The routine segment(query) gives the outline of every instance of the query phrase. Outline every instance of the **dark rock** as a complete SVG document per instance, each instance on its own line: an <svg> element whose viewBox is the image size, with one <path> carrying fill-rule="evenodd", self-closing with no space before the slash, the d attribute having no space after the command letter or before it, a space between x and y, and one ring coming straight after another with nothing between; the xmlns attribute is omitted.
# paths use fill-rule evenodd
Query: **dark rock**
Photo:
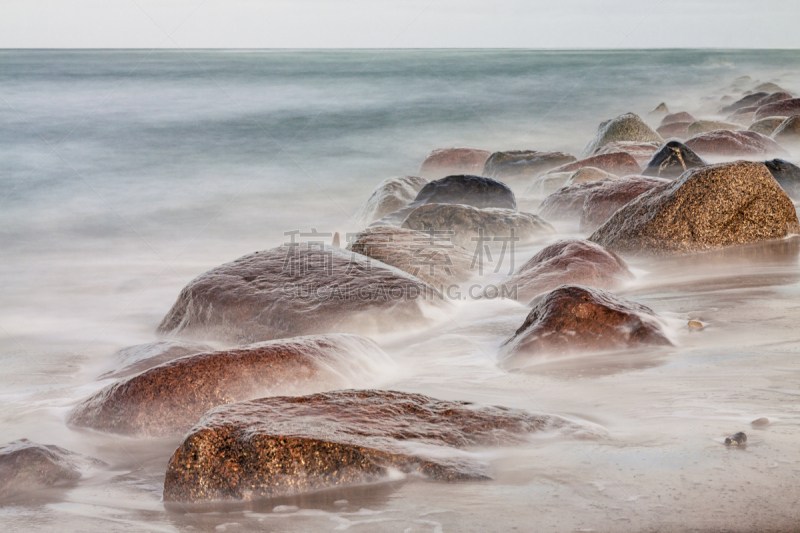
<svg viewBox="0 0 800 533"><path fill-rule="evenodd" d="M666 139L673 138L684 139L688 137L688 128L691 123L689 122L679 122L659 127L656 131Z"/></svg>
<svg viewBox="0 0 800 533"><path fill-rule="evenodd" d="M527 302L539 294L552 290L564 284L574 284L604 289L613 289L634 277L624 260L596 244L583 240L571 239L559 241L545 248L518 269L504 284L506 288L505 293L515 295L517 300Z"/></svg>
<svg viewBox="0 0 800 533"><path fill-rule="evenodd" d="M703 133L719 130L738 131L744 129L741 125L737 124L722 122L702 120L703 121L697 121L690 124L687 129L687 134L691 137Z"/></svg>
<svg viewBox="0 0 800 533"><path fill-rule="evenodd" d="M739 432L725 438L725 445L744 445L747 440L747 435L743 432Z"/></svg>
<svg viewBox="0 0 800 533"><path fill-rule="evenodd" d="M655 153L642 173L645 176L649 176L667 178L675 178L683 174L686 170L708 164L692 150L682 143L678 141L670 141Z"/></svg>
<svg viewBox="0 0 800 533"><path fill-rule="evenodd" d="M486 161L482 175L499 180L505 180L515 178L534 178L553 168L576 161L574 156L561 152L542 152L530 150L518 151L494 152Z"/></svg>
<svg viewBox="0 0 800 533"><path fill-rule="evenodd" d="M706 251L733 245L783 238L790 234L800 232L800 228L793 204L763 164L741 161L695 168L688 171L675 181L653 188L619 210L589 239L619 254L663 255Z"/></svg>
<svg viewBox="0 0 800 533"><path fill-rule="evenodd" d="M605 154L592 156L551 170L546 174L553 174L563 172L571 172L584 167L593 167L619 176L623 176L633 174L638 174L641 168L634 157L627 153L623 152L616 152Z"/></svg>
<svg viewBox="0 0 800 533"><path fill-rule="evenodd" d="M604 123L593 140L587 145L583 152L583 157L588 157L596 153L598 149L612 142L623 141L646 142L654 142L663 143L664 141L658 133L657 133L637 115L633 113L626 113Z"/></svg>
<svg viewBox="0 0 800 533"><path fill-rule="evenodd" d="M590 233L602 225L618 210L639 196L655 187L663 184L667 180L640 176L630 176L617 180L605 183L591 191L584 202L580 220L580 231Z"/></svg>
<svg viewBox="0 0 800 533"><path fill-rule="evenodd" d="M468 175L479 174L491 152L484 150L465 148L447 148L434 150L425 160L420 167L420 175L430 180L438 179L452 175Z"/></svg>
<svg viewBox="0 0 800 533"><path fill-rule="evenodd" d="M773 159L773 160L763 162L775 179L789 196L794 199L800 199L800 167L781 159Z"/></svg>
<svg viewBox="0 0 800 533"><path fill-rule="evenodd" d="M159 341L155 342L127 347L117 352L114 357L122 368L105 373L98 379L117 378L126 377L181 357L214 350L213 348L207 345L177 341Z"/></svg>
<svg viewBox="0 0 800 533"><path fill-rule="evenodd" d="M489 478L485 465L459 450L470 447L506 445L524 442L527 435L539 431L575 427L561 418L501 407L479 406L466 402L442 401L416 394L374 390L348 390L302 397L267 398L227 405L208 412L184 439L169 461L164 488L164 501L189 503L234 500L252 500L304 493L326 488L385 481L393 469L445 481L483 480Z"/></svg>
<svg viewBox="0 0 800 533"><path fill-rule="evenodd" d="M778 116L782 116L786 117L800 114L800 98L793 98L779 101L769 104L761 106L756 112L754 119L757 121L763 118Z"/></svg>
<svg viewBox="0 0 800 533"><path fill-rule="evenodd" d="M99 431L144 437L160 437L185 433L208 410L219 405L271 395L286 394L302 394L351 386L366 375L386 368L391 362L384 352L370 339L353 335L332 334L258 343L240 348L188 356L156 367L104 388L78 405L68 416L70 426L95 429Z"/></svg>
<svg viewBox="0 0 800 533"><path fill-rule="evenodd" d="M685 145L692 149L701 156L750 157L773 155L787 155L780 145L770 138L752 131L739 131L717 130L696 135L685 141Z"/></svg>
<svg viewBox="0 0 800 533"><path fill-rule="evenodd" d="M419 192L428 182L423 178L411 176L400 176L386 179L382 181L359 210L356 215L357 220L364 224L368 224L402 208L414 200Z"/></svg>
<svg viewBox="0 0 800 533"><path fill-rule="evenodd" d="M642 142L620 141L610 143L604 146L597 151L595 155L599 155L618 152L622 152L627 153L633 157L640 166L646 163L659 148L661 144L654 142Z"/></svg>
<svg viewBox="0 0 800 533"><path fill-rule="evenodd" d="M793 98L793 95L787 92L776 92L764 97L757 102L756 102L755 106L758 107L770 104L776 102Z"/></svg>
<svg viewBox="0 0 800 533"><path fill-rule="evenodd" d="M721 109L721 114L729 114L739 109L752 106L765 97L769 96L769 92L759 91L745 96L733 103Z"/></svg>
<svg viewBox="0 0 800 533"><path fill-rule="evenodd" d="M773 139L782 145L796 149L800 143L800 115L794 115L786 119L776 128L771 137Z"/></svg>
<svg viewBox="0 0 800 533"><path fill-rule="evenodd" d="M326 246L318 248L304 244L299 246L284 246L248 255L218 267L194 279L181 292L177 300L158 328L159 333L213 339L241 344L308 334L335 332L372 333L390 327L401 328L413 323L426 323L418 299L431 288L421 280L401 271L352 252Z"/></svg>
<svg viewBox="0 0 800 533"><path fill-rule="evenodd" d="M786 117L767 117L751 124L748 129L766 136L771 136L780 124L786 120Z"/></svg>
<svg viewBox="0 0 800 533"><path fill-rule="evenodd" d="M671 345L658 322L655 313L645 306L625 300L605 291L576 285L563 285L547 294L537 303L515 334L502 345L501 359L504 364L516 366L525 355L543 354L562 355L585 351L605 351L625 349L642 345Z"/></svg>
<svg viewBox="0 0 800 533"><path fill-rule="evenodd" d="M694 116L687 112L680 112L671 114L664 117L659 126L660 127L682 122L691 123L697 120Z"/></svg>

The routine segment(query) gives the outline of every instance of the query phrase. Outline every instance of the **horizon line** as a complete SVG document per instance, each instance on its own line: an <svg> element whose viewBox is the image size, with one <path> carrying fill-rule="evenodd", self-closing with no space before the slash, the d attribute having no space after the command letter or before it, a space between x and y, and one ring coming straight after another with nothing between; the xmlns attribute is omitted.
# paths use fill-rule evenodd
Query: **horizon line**
<svg viewBox="0 0 800 533"><path fill-rule="evenodd" d="M149 51L175 51L192 50L215 51L501 51L567 51L608 52L639 51L783 51L796 51L800 48L781 48L759 47L744 48L728 47L656 47L622 48L548 47L154 47L101 47L0 47L0 51Z"/></svg>

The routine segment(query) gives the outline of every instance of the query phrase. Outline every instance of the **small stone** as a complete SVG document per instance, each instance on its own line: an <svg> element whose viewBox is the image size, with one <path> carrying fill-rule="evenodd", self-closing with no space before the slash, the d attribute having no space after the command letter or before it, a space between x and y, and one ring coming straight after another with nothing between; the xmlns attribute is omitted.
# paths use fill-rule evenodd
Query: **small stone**
<svg viewBox="0 0 800 533"><path fill-rule="evenodd" d="M751 422L751 425L755 427L762 427L767 425L771 422L770 421L769 419L765 417L761 417Z"/></svg>
<svg viewBox="0 0 800 533"><path fill-rule="evenodd" d="M743 432L739 432L730 436L725 439L725 445L744 445L747 440L747 435Z"/></svg>
<svg viewBox="0 0 800 533"><path fill-rule="evenodd" d="M691 328L696 328L700 329L704 328L704 326L701 322L694 320L690 320L687 325Z"/></svg>

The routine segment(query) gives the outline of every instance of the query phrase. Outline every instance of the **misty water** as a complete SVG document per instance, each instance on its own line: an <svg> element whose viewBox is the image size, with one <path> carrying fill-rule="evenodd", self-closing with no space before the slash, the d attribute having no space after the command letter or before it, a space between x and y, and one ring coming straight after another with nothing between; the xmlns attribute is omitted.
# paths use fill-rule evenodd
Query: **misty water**
<svg viewBox="0 0 800 533"><path fill-rule="evenodd" d="M499 345L519 327L530 308L511 300L462 299L428 327L374 337L393 361L377 371L349 377L353 388L385 388L555 414L594 428L593 436L539 435L523 446L471 451L491 467L493 481L449 484L409 476L383 484L227 508L167 510L161 500L165 467L180 439L137 439L69 429L63 420L73 405L108 383L96 378L119 364L112 355L121 348L158 339L154 331L184 285L203 272L248 253L281 245L291 230L350 233L362 228L353 216L381 179L415 174L430 150L454 145L497 150L561 150L578 155L603 121L630 110L644 116L663 100L672 109L714 119L720 95L737 93L729 84L742 74L800 92L800 55L790 51L552 51L190 51L0 51L0 376L0 442L24 438L88 454L110 465L92 470L76 485L0 504L3 531L487 531L795 530L800 520L800 329L800 237L677 259L631 261L638 278L616 294L651 307L663 317L675 346L534 361L523 371L506 371L496 364ZM558 224L559 234L515 251L516 266L557 238L580 236L577 224ZM520 207L534 212L540 198L524 196L525 184L514 186ZM740 430L748 434L747 447L725 447L723 438ZM749 424L765 416L772 424L757 430ZM703 321L705 329L689 330L688 319ZM501 280L509 264L483 281Z"/></svg>

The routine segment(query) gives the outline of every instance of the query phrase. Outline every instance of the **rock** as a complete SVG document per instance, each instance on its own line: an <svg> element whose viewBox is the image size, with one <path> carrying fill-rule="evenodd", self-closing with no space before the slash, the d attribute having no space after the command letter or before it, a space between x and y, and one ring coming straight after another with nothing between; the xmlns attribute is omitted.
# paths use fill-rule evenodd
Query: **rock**
<svg viewBox="0 0 800 533"><path fill-rule="evenodd" d="M524 356L537 354L562 355L585 351L605 351L625 349L643 345L671 345L658 322L655 313L645 306L625 300L605 291L576 285L563 285L545 295L534 307L521 326L511 338L505 341L501 349L501 361L506 365L516 366Z"/></svg>
<svg viewBox="0 0 800 533"><path fill-rule="evenodd" d="M368 224L402 208L414 200L419 192L428 182L423 178L411 176L402 176L385 179L379 184L367 200L360 208L356 214L356 219L363 224Z"/></svg>
<svg viewBox="0 0 800 533"><path fill-rule="evenodd" d="M309 334L335 332L368 333L426 323L419 301L432 288L418 278L355 253L326 246L317 249L313 246L281 246L271 250L253 253L213 269L197 277L184 288L172 308L159 325L158 332L165 335L190 336L242 344Z"/></svg>
<svg viewBox="0 0 800 533"><path fill-rule="evenodd" d="M769 92L759 91L745 96L733 103L721 109L721 114L729 114L739 109L752 106L765 97L769 96Z"/></svg>
<svg viewBox="0 0 800 533"><path fill-rule="evenodd" d="M687 112L679 112L677 113L671 114L664 117L659 126L660 127L682 122L691 123L697 121L697 120L694 116Z"/></svg>
<svg viewBox="0 0 800 533"><path fill-rule="evenodd" d="M582 167L571 174L569 178L566 180L565 185L574 185L574 184L591 182L606 179L620 179L615 175L594 167Z"/></svg>
<svg viewBox="0 0 800 533"><path fill-rule="evenodd" d="M648 120L655 121L663 117L668 114L669 114L669 110L667 105L663 102L657 106L647 114Z"/></svg>
<svg viewBox="0 0 800 533"><path fill-rule="evenodd" d="M688 322L688 326L689 328L698 329L703 329L704 327L701 321L691 320L689 321Z"/></svg>
<svg viewBox="0 0 800 533"><path fill-rule="evenodd" d="M739 432L725 438L725 445L744 445L747 440L747 435L743 432Z"/></svg>
<svg viewBox="0 0 800 533"><path fill-rule="evenodd" d="M755 106L758 107L770 104L776 102L793 98L793 95L787 92L776 92L764 97L757 102L756 102Z"/></svg>
<svg viewBox="0 0 800 533"><path fill-rule="evenodd" d="M452 235L433 233L426 233L390 226L366 228L353 237L347 249L402 270L427 282L437 288L468 280L472 275L470 269L472 254L463 247L452 242Z"/></svg>
<svg viewBox="0 0 800 533"><path fill-rule="evenodd" d="M615 152L606 154L592 156L551 170L546 174L553 174L563 172L571 172L584 167L593 167L614 174L618 176L622 176L639 173L641 169L634 157L627 153L623 152Z"/></svg>
<svg viewBox="0 0 800 533"><path fill-rule="evenodd" d="M683 174L686 170L708 164L692 150L682 143L678 141L670 141L657 151L653 156L642 173L645 176L649 176L667 178L675 178Z"/></svg>
<svg viewBox="0 0 800 533"><path fill-rule="evenodd" d="M105 373L98 379L117 378L126 377L181 357L214 350L215 349L207 345L177 341L158 341L129 347L118 351L114 356L122 368Z"/></svg>
<svg viewBox="0 0 800 533"><path fill-rule="evenodd" d="M800 144L800 115L794 115L786 119L776 128L771 137L773 139L782 145L796 149L797 149Z"/></svg>
<svg viewBox="0 0 800 533"><path fill-rule="evenodd" d="M100 461L83 456L54 445L44 445L23 439L0 446L0 499L4 499L28 492L58 486L70 485L81 478L84 471L91 467L103 465Z"/></svg>
<svg viewBox="0 0 800 533"><path fill-rule="evenodd" d="M772 82L765 82L767 83L762 83L758 85L754 88L754 91L761 92L774 93L783 92L785 93L786 91L778 85Z"/></svg>
<svg viewBox="0 0 800 533"><path fill-rule="evenodd" d="M754 119L756 121L769 117L780 116L792 116L800 114L800 98L793 98L779 101L759 107L755 114Z"/></svg>
<svg viewBox="0 0 800 533"><path fill-rule="evenodd" d="M685 145L702 156L747 157L767 156L772 154L777 155L788 155L773 139L751 131L739 131L717 130L696 135L685 141Z"/></svg>
<svg viewBox="0 0 800 533"><path fill-rule="evenodd" d="M793 204L763 164L741 161L690 169L675 181L655 187L620 209L591 236L590 240L620 254L662 255L699 252L734 245L783 238L790 234L800 232L800 228Z"/></svg>
<svg viewBox="0 0 800 533"><path fill-rule="evenodd" d="M194 425L206 411L219 405L271 395L288 394L303 394L352 386L369 375L391 367L391 360L372 340L354 335L332 334L265 342L233 349L188 356L156 367L106 387L82 402L71 411L67 421L71 426L140 437L159 437L182 434Z"/></svg>
<svg viewBox="0 0 800 533"><path fill-rule="evenodd" d="M703 133L718 130L738 131L744 129L741 125L730 123L704 120L702 121L697 121L690 124L687 129L687 132L690 137Z"/></svg>
<svg viewBox="0 0 800 533"><path fill-rule="evenodd" d="M397 211L385 216L372 224L376 226L383 226L387 225L400 226L408 215L417 208L426 204L461 204L481 208L494 207L508 209L516 209L516 202L514 194L506 184L491 178L467 175L452 175L426 184L411 203Z"/></svg>
<svg viewBox="0 0 800 533"><path fill-rule="evenodd" d="M750 106L752 107L741 108L729 116L723 124L731 123L740 126L748 127L752 123L755 112L758 108L758 106ZM721 127L720 129L728 129L730 128Z"/></svg>
<svg viewBox="0 0 800 533"><path fill-rule="evenodd" d="M596 155L599 155L618 152L622 152L627 153L633 157L639 166L645 164L660 147L661 145L655 142L641 142L621 141L607 144L598 150Z"/></svg>
<svg viewBox="0 0 800 533"><path fill-rule="evenodd" d="M673 138L684 139L688 137L688 128L691 123L689 122L679 122L659 127L656 131L666 139Z"/></svg>
<svg viewBox="0 0 800 533"><path fill-rule="evenodd" d="M595 137L586 147L583 152L583 157L588 157L596 153L597 150L610 143L620 141L651 142L664 143L662 137L651 128L637 115L633 113L626 113L606 122L602 127Z"/></svg>
<svg viewBox="0 0 800 533"><path fill-rule="evenodd" d="M768 418L762 417L757 419L756 419L751 422L751 425L755 427L763 427L769 425L770 421Z"/></svg>
<svg viewBox="0 0 800 533"><path fill-rule="evenodd" d="M794 199L800 199L800 167L781 159L773 159L773 160L763 162L767 168L775 179L789 196Z"/></svg>
<svg viewBox="0 0 800 533"><path fill-rule="evenodd" d="M604 183L589 194L584 202L580 220L580 231L589 233L601 226L618 210L642 194L664 183L666 180L641 176L629 176L618 180Z"/></svg>
<svg viewBox="0 0 800 533"><path fill-rule="evenodd" d="M468 148L446 148L434 150L425 160L420 167L420 175L430 180L434 180L453 175L466 175L480 174L487 159L492 153L488 151Z"/></svg>
<svg viewBox="0 0 800 533"><path fill-rule="evenodd" d="M164 484L164 501L190 503L235 500L252 500L299 494L327 488L386 481L392 470L419 474L441 481L483 480L489 478L486 467L473 456L463 452L463 448L519 444L532 432L575 427L561 418L501 407L480 406L465 402L442 401L416 394L374 390L346 390L301 397L265 398L223 406L208 412L186 436L169 461Z"/></svg>
<svg viewBox="0 0 800 533"><path fill-rule="evenodd" d="M541 196L548 196L564 186L576 171L569 171L551 174L547 174L538 178L532 182L525 192L526 195ZM593 167L585 167L589 168Z"/></svg>
<svg viewBox="0 0 800 533"><path fill-rule="evenodd" d="M545 248L519 268L509 279L504 282L505 294L512 294L517 300L527 302L539 294L552 290L561 285L574 284L604 289L612 289L634 278L625 261L615 254L606 250L600 246L585 240L570 239L559 241Z"/></svg>
<svg viewBox="0 0 800 533"><path fill-rule="evenodd" d="M471 250L475 250L481 238L498 241L513 237L521 242L527 242L541 235L555 233L555 229L548 223L536 215L519 212L515 210L494 208L479 209L468 205L442 204L427 204L414 210L406 219L401 227L422 232L449 230L453 232L452 241Z"/></svg>
<svg viewBox="0 0 800 533"><path fill-rule="evenodd" d="M487 159L481 175L503 181L515 178L534 178L553 168L576 161L574 156L561 152L542 152L530 150L518 151L495 152Z"/></svg>
<svg viewBox="0 0 800 533"><path fill-rule="evenodd" d="M788 117L767 117L751 124L748 129L766 136L771 136L775 129Z"/></svg>

